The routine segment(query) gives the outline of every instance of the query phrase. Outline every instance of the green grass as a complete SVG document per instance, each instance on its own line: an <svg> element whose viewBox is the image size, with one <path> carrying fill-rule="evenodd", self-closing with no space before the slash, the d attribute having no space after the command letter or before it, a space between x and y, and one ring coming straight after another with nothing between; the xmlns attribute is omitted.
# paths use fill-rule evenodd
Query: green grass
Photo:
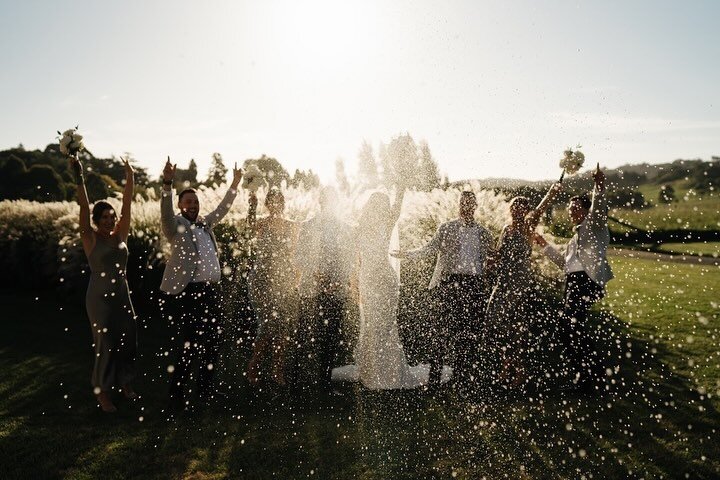
<svg viewBox="0 0 720 480"><path fill-rule="evenodd" d="M685 186L685 181L681 180L671 183L675 189L676 201L669 204L663 204L658 202L659 185L643 185L639 189L647 201L651 201L654 206L648 208L634 211L626 209L612 209L610 215L635 226L650 231L682 229L703 230L720 230L720 192L712 192L712 194L700 195ZM618 226L611 224L612 229Z"/></svg>
<svg viewBox="0 0 720 480"><path fill-rule="evenodd" d="M696 255L703 255L717 257L720 255L720 242L711 242L699 242L677 243L664 243L659 246L659 251L677 254Z"/></svg>
<svg viewBox="0 0 720 480"><path fill-rule="evenodd" d="M720 474L720 401L720 352L718 347L720 268L612 258L616 275L603 306L611 315L595 315L602 328L604 362L614 371L607 379L607 392L589 397L536 392L519 398L479 397L465 400L448 391L433 398L416 392L368 392L356 387L345 387L337 396L266 394L250 396L241 376L243 351L224 355L220 378L230 385L229 397L203 413L168 421L161 411L166 385L165 328L160 320L147 320L141 331L141 377L136 387L144 396L136 404L119 401L117 416L103 415L94 404L88 383L91 358L89 328L79 308L61 306L50 292L37 295L14 291L0 293L4 309L0 355L0 478L364 478L468 478L661 478L718 478Z"/></svg>

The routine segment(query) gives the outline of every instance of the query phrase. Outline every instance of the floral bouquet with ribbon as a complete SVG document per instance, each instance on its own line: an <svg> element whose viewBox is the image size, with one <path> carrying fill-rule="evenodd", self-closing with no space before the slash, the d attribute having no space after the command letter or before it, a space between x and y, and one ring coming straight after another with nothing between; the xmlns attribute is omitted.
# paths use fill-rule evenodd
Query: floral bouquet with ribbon
<svg viewBox="0 0 720 480"><path fill-rule="evenodd" d="M251 163L247 168L244 174L243 179L243 189L247 190L254 193L257 192L258 189L266 187L267 185L264 175L257 165Z"/></svg>
<svg viewBox="0 0 720 480"><path fill-rule="evenodd" d="M73 157L86 148L83 143L83 136L78 133L78 127L77 127L69 129L62 133L58 130L60 152L65 155Z"/></svg>
<svg viewBox="0 0 720 480"><path fill-rule="evenodd" d="M565 150L563 158L560 160L559 165L563 170L559 182L561 183L566 173L572 175L578 172L585 162L585 155L578 149L582 147L578 145L575 150L569 148Z"/></svg>

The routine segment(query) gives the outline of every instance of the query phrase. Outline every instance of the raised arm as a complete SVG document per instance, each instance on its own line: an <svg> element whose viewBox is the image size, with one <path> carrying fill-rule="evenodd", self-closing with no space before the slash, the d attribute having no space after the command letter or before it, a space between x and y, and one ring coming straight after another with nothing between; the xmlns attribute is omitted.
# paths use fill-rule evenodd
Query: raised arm
<svg viewBox="0 0 720 480"><path fill-rule="evenodd" d="M396 185L396 190L395 199L391 208L390 223L392 228L398 220L400 215L406 187L404 183Z"/></svg>
<svg viewBox="0 0 720 480"><path fill-rule="evenodd" d="M542 216L557 196L562 190L562 184L558 182L553 184L549 189L547 193L534 210L531 211L526 218L526 222L527 226L530 230L534 230L537 226Z"/></svg>
<svg viewBox="0 0 720 480"><path fill-rule="evenodd" d="M74 173L77 187L77 200L80 207L79 222L80 234L85 254L89 257L95 244L95 237L94 232L91 226L90 217L90 210L88 198L84 180L83 168L81 163L77 157L71 157L69 162Z"/></svg>
<svg viewBox="0 0 720 480"><path fill-rule="evenodd" d="M541 247L543 252L552 262L556 264L559 268L564 269L565 265L565 259L562 253L555 248L546 241L541 235L534 231L533 235L533 239L534 243Z"/></svg>
<svg viewBox="0 0 720 480"><path fill-rule="evenodd" d="M257 196L255 192L251 191L249 194L248 205L247 225L254 236L257 228L257 207L258 201Z"/></svg>
<svg viewBox="0 0 720 480"><path fill-rule="evenodd" d="M588 215L592 225L602 227L607 225L607 219L608 211L607 200L605 192L605 173L599 169L599 163L593 175L594 185L591 207Z"/></svg>
<svg viewBox="0 0 720 480"><path fill-rule="evenodd" d="M121 241L126 242L129 234L131 219L131 208L134 192L134 170L127 159L122 159L125 167L125 183L120 218L116 226L115 231Z"/></svg>
<svg viewBox="0 0 720 480"><path fill-rule="evenodd" d="M164 234L169 241L172 241L177 232L178 227L174 212L172 188L176 170L176 164L171 164L168 156L162 175L162 181L163 185L161 195L161 227Z"/></svg>
<svg viewBox="0 0 720 480"><path fill-rule="evenodd" d="M236 162L233 169L233 180L228 191L218 206L210 213L205 218L206 222L211 226L213 226L220 222L228 212L237 195L237 190L243 175L243 170L238 168Z"/></svg>

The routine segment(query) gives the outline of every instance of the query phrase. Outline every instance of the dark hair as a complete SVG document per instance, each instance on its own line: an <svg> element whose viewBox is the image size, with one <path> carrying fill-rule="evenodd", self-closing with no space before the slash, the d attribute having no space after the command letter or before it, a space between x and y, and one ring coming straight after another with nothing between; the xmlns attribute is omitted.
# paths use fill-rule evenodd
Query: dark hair
<svg viewBox="0 0 720 480"><path fill-rule="evenodd" d="M467 197L471 197L474 200L476 200L476 196L474 192L465 190L467 191L462 191L461 196L461 200L462 200Z"/></svg>
<svg viewBox="0 0 720 480"><path fill-rule="evenodd" d="M104 212L109 209L114 211L112 205L105 201L99 201L94 204L91 217L93 222L97 225Z"/></svg>
<svg viewBox="0 0 720 480"><path fill-rule="evenodd" d="M584 194L574 196L570 198L570 202L576 201L580 203L581 207L587 210L591 208L592 203L591 199L589 195L585 193L582 193Z"/></svg>
<svg viewBox="0 0 720 480"><path fill-rule="evenodd" d="M265 203L266 206L273 200L277 198L278 199L284 203L285 199L283 194L279 189L275 188L271 188L266 194Z"/></svg>
<svg viewBox="0 0 720 480"><path fill-rule="evenodd" d="M196 190L191 188L189 188L182 190L179 194L178 198L178 202L182 201L183 196L186 194L196 194Z"/></svg>
<svg viewBox="0 0 720 480"><path fill-rule="evenodd" d="M510 203L512 207L512 205L517 203L529 208L530 204L530 200L527 197L523 196L517 196L513 198L512 198Z"/></svg>

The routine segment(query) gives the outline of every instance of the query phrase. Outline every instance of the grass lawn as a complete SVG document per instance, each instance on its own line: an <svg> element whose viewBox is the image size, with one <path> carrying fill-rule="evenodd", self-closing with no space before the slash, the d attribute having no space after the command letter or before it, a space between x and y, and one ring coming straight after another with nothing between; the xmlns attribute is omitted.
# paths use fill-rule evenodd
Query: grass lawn
<svg viewBox="0 0 720 480"><path fill-rule="evenodd" d="M664 243L659 246L659 251L678 254L701 255L706 255L716 257L720 256L720 242L715 242L710 241L706 242L671 243Z"/></svg>
<svg viewBox="0 0 720 480"><path fill-rule="evenodd" d="M79 307L62 306L52 293L0 292L4 310L0 354L0 478L366 478L680 478L719 478L720 474L720 350L718 339L720 332L720 269L714 267L613 258L616 277L602 306L609 314L595 316L603 339L602 356L609 369L604 391L591 396L535 391L519 398L481 395L466 400L449 391L433 396L412 392L368 392L356 386L347 386L334 396L264 393L250 396L240 373L245 349L227 351L217 373L228 396L203 412L168 420L162 409L166 390L167 332L160 320L142 322L140 372L144 372L136 386L143 398L134 403L118 401L119 413L113 416L103 415L95 405L89 386L91 357L89 329Z"/></svg>
<svg viewBox="0 0 720 480"><path fill-rule="evenodd" d="M720 230L720 197L717 192L700 196L695 192L687 189L683 180L672 182L675 191L676 201L669 204L663 204L658 202L659 185L644 185L639 188L646 200L652 202L653 207L635 211L626 209L612 209L609 215L648 231L681 229L702 230ZM615 229L619 227L616 225L610 226Z"/></svg>

